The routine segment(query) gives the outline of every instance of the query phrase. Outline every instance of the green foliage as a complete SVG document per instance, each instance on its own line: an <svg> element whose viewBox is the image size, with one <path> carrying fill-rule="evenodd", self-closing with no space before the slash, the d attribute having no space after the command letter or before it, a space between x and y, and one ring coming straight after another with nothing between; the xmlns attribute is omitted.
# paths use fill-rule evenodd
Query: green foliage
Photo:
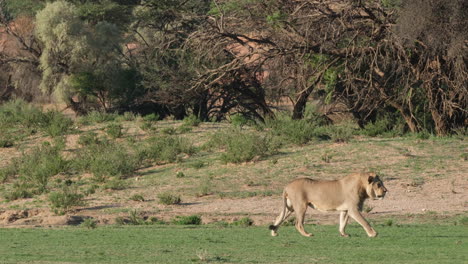
<svg viewBox="0 0 468 264"><path fill-rule="evenodd" d="M6 10L12 18L15 18L21 16L33 16L35 15L37 11L41 10L44 6L45 5L45 1L41 0L20 0L22 1L14 0L6 0Z"/></svg>
<svg viewBox="0 0 468 264"><path fill-rule="evenodd" d="M172 221L173 224L180 225L201 225L202 221L201 217L198 215L191 215L189 216L176 216Z"/></svg>
<svg viewBox="0 0 468 264"><path fill-rule="evenodd" d="M133 154L132 154L124 147L111 142L106 143L108 144L95 144L82 148L78 151L74 160L73 161L73 168L78 171L83 172L89 172L93 174L95 180L99 182L105 182L110 177L114 177L119 178L132 175L139 167L139 159Z"/></svg>
<svg viewBox="0 0 468 264"><path fill-rule="evenodd" d="M104 184L103 188L105 189L112 190L123 190L127 188L128 188L128 183L125 181L121 179L117 178L112 178Z"/></svg>
<svg viewBox="0 0 468 264"><path fill-rule="evenodd" d="M122 125L115 123L111 123L113 124L109 124L105 129L106 133L112 138L114 138L114 139L122 137L123 134L122 129L123 129Z"/></svg>
<svg viewBox="0 0 468 264"><path fill-rule="evenodd" d="M173 162L177 160L178 155L184 153L190 155L196 153L196 148L187 139L176 136L164 136L160 137L155 137L148 139L144 145L139 149L139 156L141 160L147 160L151 162Z"/></svg>
<svg viewBox="0 0 468 264"><path fill-rule="evenodd" d="M353 123L345 122L337 125L328 126L326 130L328 135L331 139L332 141L337 142L349 142L352 138L353 136L356 132L356 127Z"/></svg>
<svg viewBox="0 0 468 264"><path fill-rule="evenodd" d="M230 116L230 121L233 126L238 127L242 127L246 125L251 124L253 121L247 118L245 115L241 114L235 114Z"/></svg>
<svg viewBox="0 0 468 264"><path fill-rule="evenodd" d="M79 122L82 124L86 125L90 125L96 123L101 123L115 121L119 114L115 113L109 113L98 111L91 111L91 112L84 116L80 117Z"/></svg>
<svg viewBox="0 0 468 264"><path fill-rule="evenodd" d="M95 229L97 227L97 223L96 220L95 220L91 218L86 218L80 225L81 227L89 229Z"/></svg>
<svg viewBox="0 0 468 264"><path fill-rule="evenodd" d="M140 194L135 194L131 196L130 199L130 200L134 201L138 201L142 202L145 201L144 197Z"/></svg>
<svg viewBox="0 0 468 264"><path fill-rule="evenodd" d="M168 193L159 193L157 196L159 200L159 203L166 205L174 205L179 204L181 203L181 199L179 195L175 195Z"/></svg>
<svg viewBox="0 0 468 264"><path fill-rule="evenodd" d="M280 115L277 119L271 120L266 121L265 127L270 129L272 135L279 138L280 142L284 142L299 145L305 144L315 138L323 138L327 136L324 132L320 130L318 125L311 120L304 119L298 120L294 120L284 115Z"/></svg>
<svg viewBox="0 0 468 264"><path fill-rule="evenodd" d="M84 204L83 199L83 195L78 193L76 186L70 186L64 185L60 191L53 192L49 194L48 198L50 205L51 209L57 214L61 215L66 213L70 211L74 207L79 206Z"/></svg>
<svg viewBox="0 0 468 264"><path fill-rule="evenodd" d="M226 162L239 163L254 160L252 159L262 158L276 153L280 145L274 139L274 138L268 135L263 135L237 129L232 129L226 132L220 132L213 134L211 138L204 148L216 147L225 149L225 153L221 154L221 161Z"/></svg>
<svg viewBox="0 0 468 264"><path fill-rule="evenodd" d="M88 132L85 132L79 137L77 143L83 146L84 146L100 144L101 142L98 137L96 133L91 131L86 131Z"/></svg>
<svg viewBox="0 0 468 264"><path fill-rule="evenodd" d="M69 163L61 155L61 149L56 146L52 146L49 144L43 144L42 146L33 148L30 152L18 158L14 158L11 164L7 168L3 168L1 174L3 174L5 178L17 175L16 186L20 189L19 193L41 194L46 190L50 177L68 171ZM22 191L27 187L28 191Z"/></svg>
<svg viewBox="0 0 468 264"><path fill-rule="evenodd" d="M44 125L44 130L49 136L54 137L62 136L66 134L71 130L73 123L73 121L69 118L64 116L61 112L51 111L44 114L45 116Z"/></svg>
<svg viewBox="0 0 468 264"><path fill-rule="evenodd" d="M157 122L160 118L160 116L159 115L155 113L151 113L151 114L143 116L143 120L146 121L153 122Z"/></svg>
<svg viewBox="0 0 468 264"><path fill-rule="evenodd" d="M188 116L183 119L183 124L187 126L193 126L195 127L200 125L201 121L198 117L193 114Z"/></svg>
<svg viewBox="0 0 468 264"><path fill-rule="evenodd" d="M234 226L244 227L248 227L253 225L254 221L248 217L245 217L238 220L232 222L231 225Z"/></svg>
<svg viewBox="0 0 468 264"><path fill-rule="evenodd" d="M13 147L14 143L14 140L10 137L12 136L1 134L0 137L0 148L8 148Z"/></svg>

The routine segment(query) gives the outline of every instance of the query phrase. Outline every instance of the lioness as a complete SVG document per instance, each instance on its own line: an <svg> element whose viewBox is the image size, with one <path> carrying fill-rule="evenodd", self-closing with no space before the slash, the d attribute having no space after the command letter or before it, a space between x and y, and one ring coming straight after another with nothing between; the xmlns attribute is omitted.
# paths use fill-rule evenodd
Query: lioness
<svg viewBox="0 0 468 264"><path fill-rule="evenodd" d="M340 211L340 221L339 232L344 238L349 236L345 231L349 216L356 220L364 229L369 237L376 237L377 233L362 216L360 212L366 198L379 199L383 199L387 191L379 177L374 173L359 173L350 175L338 180L328 181L320 181L307 178L299 178L294 180L287 185L283 192L283 209L273 225L270 226L272 236L278 236L277 231L282 222L294 211L296 214L296 229L303 235L308 237L313 235L306 232L303 227L305 214L308 206L321 211Z"/></svg>

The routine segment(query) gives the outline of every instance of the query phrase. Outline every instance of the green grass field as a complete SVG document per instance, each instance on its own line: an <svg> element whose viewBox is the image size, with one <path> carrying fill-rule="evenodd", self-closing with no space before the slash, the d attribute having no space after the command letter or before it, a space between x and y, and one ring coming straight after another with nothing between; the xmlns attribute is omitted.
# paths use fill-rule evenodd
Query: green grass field
<svg viewBox="0 0 468 264"><path fill-rule="evenodd" d="M351 238L340 238L336 226L306 226L315 236L311 238L301 237L292 226L281 227L279 237L271 237L266 227L251 227L247 228L233 227L223 228L210 225L193 227L189 226L148 226L102 227L95 229L74 228L52 229L0 229L0 263L201 263L205 262L214 263L468 263L468 230L466 226L456 225L431 225L375 226L379 233L377 238L371 239L367 237L361 227L353 224L348 229Z"/></svg>

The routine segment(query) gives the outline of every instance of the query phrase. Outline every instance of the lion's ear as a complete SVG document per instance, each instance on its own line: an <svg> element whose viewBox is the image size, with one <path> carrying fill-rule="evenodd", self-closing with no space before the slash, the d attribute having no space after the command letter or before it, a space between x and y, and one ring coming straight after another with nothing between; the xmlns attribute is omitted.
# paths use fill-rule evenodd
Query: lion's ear
<svg viewBox="0 0 468 264"><path fill-rule="evenodd" d="M368 178L368 182L369 184L373 182L374 181L374 177L373 176L369 176Z"/></svg>

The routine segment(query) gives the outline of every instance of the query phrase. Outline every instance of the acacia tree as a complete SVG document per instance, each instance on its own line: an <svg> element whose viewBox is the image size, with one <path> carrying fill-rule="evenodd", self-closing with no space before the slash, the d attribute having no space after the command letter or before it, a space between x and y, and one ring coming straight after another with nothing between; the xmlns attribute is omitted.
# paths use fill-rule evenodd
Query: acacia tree
<svg viewBox="0 0 468 264"><path fill-rule="evenodd" d="M94 24L87 23L80 18L77 7L65 1L57 1L52 3L48 3L36 16L37 26L37 35L44 47L40 60L40 66L43 72L41 88L45 93L54 93L64 100L78 113L84 113L88 110L80 104L94 101L100 109L107 110L118 108L121 104L127 104L140 93L136 73L132 68L125 66L122 62L122 33L116 25L105 21L98 22Z"/></svg>

